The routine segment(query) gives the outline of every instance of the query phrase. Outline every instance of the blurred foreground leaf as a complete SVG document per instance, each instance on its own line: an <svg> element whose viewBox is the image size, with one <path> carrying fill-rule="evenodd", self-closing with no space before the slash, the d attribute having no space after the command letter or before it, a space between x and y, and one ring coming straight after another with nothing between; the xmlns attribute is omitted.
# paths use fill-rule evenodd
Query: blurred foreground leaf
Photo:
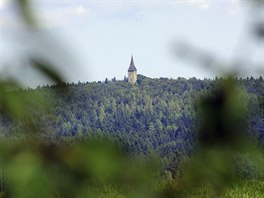
<svg viewBox="0 0 264 198"><path fill-rule="evenodd" d="M28 0L16 0L19 10L25 22L29 27L33 27L33 28L37 26L37 24L34 16L33 11L31 8L30 1Z"/></svg>
<svg viewBox="0 0 264 198"><path fill-rule="evenodd" d="M38 59L31 59L31 63L32 67L36 69L42 74L49 78L49 79L55 83L59 84L60 85L64 83L64 81L60 74L54 69L55 67L49 63L45 61Z"/></svg>
<svg viewBox="0 0 264 198"><path fill-rule="evenodd" d="M157 170L157 167L153 161L144 161L124 155L116 146L104 141L88 140L81 143L74 144L65 142L57 143L46 142L40 139L36 138L31 140L2 141L0 145L0 166L5 170L7 187L6 194L9 197L42 197L50 196L71 197L100 197L105 193L103 189L116 186L118 187L120 195L125 195L127 197L134 197L151 198L156 196L153 187L156 178L154 174Z"/></svg>

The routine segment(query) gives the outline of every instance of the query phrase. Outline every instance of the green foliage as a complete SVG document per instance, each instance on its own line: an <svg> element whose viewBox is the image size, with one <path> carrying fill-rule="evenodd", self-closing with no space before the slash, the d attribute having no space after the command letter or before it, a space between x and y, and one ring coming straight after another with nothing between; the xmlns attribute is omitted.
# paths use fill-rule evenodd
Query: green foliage
<svg viewBox="0 0 264 198"><path fill-rule="evenodd" d="M9 197L50 197L54 196L63 197L94 197L111 196L112 193L116 194L120 190L128 197L153 197L154 189L150 187L153 186L154 177L153 172L157 168L153 160L148 162L124 154L117 147L110 143L105 141L85 140L74 144L65 142L56 143L46 142L38 138L32 139L1 141L1 150L0 166L3 167L5 174L5 195ZM113 187L118 185L118 189ZM111 190L112 188L117 190Z"/></svg>
<svg viewBox="0 0 264 198"><path fill-rule="evenodd" d="M262 77L258 79L240 79L235 81L244 92L239 91L234 81L219 79L215 81L179 78L174 80L164 78L152 79L139 75L136 87L124 82L106 79L104 83L89 83L67 84L47 61L32 59L31 63L34 68L57 84L31 90L21 90L19 84L12 80L0 81L0 160L1 174L1 197L139 197L264 197L263 171L263 154L253 141L247 141L252 134L258 141L259 145L263 145L263 107L264 85ZM23 17L29 27L37 27L27 0L16 1ZM166 169L161 178L159 168L151 157L155 151L161 157ZM240 181L236 171L244 178L258 178L258 180ZM203 60L209 66L213 63L211 59ZM263 35L262 27L259 36Z"/></svg>
<svg viewBox="0 0 264 198"><path fill-rule="evenodd" d="M133 86L121 81L108 82L107 84L97 83L87 83L69 84L38 88L34 90L20 90L18 86L3 81L1 98L2 108L1 132L2 136L0 166L4 169L6 195L13 197L36 197L37 195L71 197L109 197L113 196L128 197L179 197L188 194L184 189L188 188L197 193L212 196L219 193L224 196L225 190L239 181L238 173L244 178L263 178L263 172L262 165L263 157L261 153L257 154L256 146L246 143L242 137L261 134L261 130L251 131L255 126L246 127L242 122L250 123L254 120L262 120L263 110L258 106L262 104L263 80L236 80L240 88L221 80L214 81L210 80L179 79L175 80L163 79L152 79L141 76L141 85ZM161 158L155 160L163 162L163 170L159 169L149 158L156 152ZM158 184L160 172L164 179ZM200 127L198 136L194 129ZM198 111L201 117L195 117ZM220 97L221 103L216 102ZM24 191L28 188L35 190ZM155 185L161 186L156 189ZM200 144L196 144L199 139Z"/></svg>
<svg viewBox="0 0 264 198"><path fill-rule="evenodd" d="M29 0L16 0L16 3L19 8L18 10L19 10L22 17L22 18L26 24L30 27L36 27L37 23L36 23L34 15L32 11L31 5Z"/></svg>
<svg viewBox="0 0 264 198"><path fill-rule="evenodd" d="M40 71L39 72L46 76L50 78L51 81L59 85L63 84L64 80L63 79L58 73L58 72L53 69L54 67L54 66L42 60L43 61L36 59L32 59L31 62L31 66L36 69Z"/></svg>
<svg viewBox="0 0 264 198"><path fill-rule="evenodd" d="M183 189L183 190L181 194L179 194L179 186L181 186L180 181L168 179L164 180L161 180L159 187L160 191L162 192L161 197L168 197L173 198L173 197L177 198L181 196L183 197L200 198L200 197L207 198L215 197L228 198L241 198L255 197L259 198L263 197L264 193L264 184L263 180L240 180L235 183L235 184L227 186L222 192L215 191L210 184L206 183L198 183L194 186L184 186L187 188Z"/></svg>

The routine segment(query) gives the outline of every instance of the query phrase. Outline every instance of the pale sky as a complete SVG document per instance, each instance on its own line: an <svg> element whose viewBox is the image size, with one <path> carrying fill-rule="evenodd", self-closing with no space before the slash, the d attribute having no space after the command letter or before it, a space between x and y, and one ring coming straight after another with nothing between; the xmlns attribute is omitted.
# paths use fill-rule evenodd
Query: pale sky
<svg viewBox="0 0 264 198"><path fill-rule="evenodd" d="M187 0L153 1L149 0L125 1L118 0L114 1L64 0L33 0L32 4L39 23L39 30L33 32L26 29L12 0L0 0L1 19L0 23L1 27L1 76L13 76L23 82L25 86L35 86L47 83L37 73L31 70L26 61L28 56L33 55L47 59L56 65L65 75L68 81L73 82L95 81L114 78L121 79L126 75L132 53L133 54L138 73L150 77L164 77L173 78L182 77L213 78L220 73L200 67L195 61L185 61L176 56L173 50L177 42L187 42L195 48L216 57L224 65L217 70L229 71L234 69L231 63L245 61L249 67L240 68L241 76L256 76L263 75L263 42L254 40L249 30L252 19L252 7L247 4L248 0ZM253 65L261 65L262 68L257 68Z"/></svg>

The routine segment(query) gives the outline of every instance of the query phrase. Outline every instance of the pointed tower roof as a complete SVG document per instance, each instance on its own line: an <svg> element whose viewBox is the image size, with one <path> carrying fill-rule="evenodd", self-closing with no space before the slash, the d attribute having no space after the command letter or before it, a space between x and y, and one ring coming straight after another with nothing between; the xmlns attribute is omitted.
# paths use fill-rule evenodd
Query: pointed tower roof
<svg viewBox="0 0 264 198"><path fill-rule="evenodd" d="M129 65L128 72L138 71L137 70L134 63L133 56L132 54L131 58L130 67Z"/></svg>

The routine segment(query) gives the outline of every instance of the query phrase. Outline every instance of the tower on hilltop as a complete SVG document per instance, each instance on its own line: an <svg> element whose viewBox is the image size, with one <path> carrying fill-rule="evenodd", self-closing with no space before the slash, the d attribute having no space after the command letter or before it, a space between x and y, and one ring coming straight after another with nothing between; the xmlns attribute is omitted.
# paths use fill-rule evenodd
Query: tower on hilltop
<svg viewBox="0 0 264 198"><path fill-rule="evenodd" d="M131 56L131 60L130 65L128 69L128 82L132 83L130 84L135 84L137 80L137 70L134 63L133 56Z"/></svg>

